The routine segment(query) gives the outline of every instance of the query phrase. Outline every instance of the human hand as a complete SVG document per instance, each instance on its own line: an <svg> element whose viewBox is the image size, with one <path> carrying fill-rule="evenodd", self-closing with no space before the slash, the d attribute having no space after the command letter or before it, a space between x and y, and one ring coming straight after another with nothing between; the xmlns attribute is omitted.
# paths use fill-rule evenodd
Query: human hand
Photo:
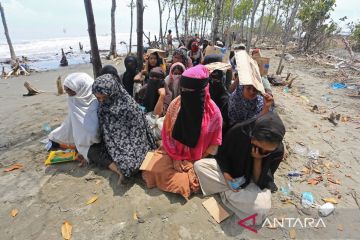
<svg viewBox="0 0 360 240"><path fill-rule="evenodd" d="M269 109L270 109L270 108L273 104L274 101L273 96L268 93L266 93L263 95L264 103L264 108Z"/></svg>
<svg viewBox="0 0 360 240"><path fill-rule="evenodd" d="M159 87L158 92L160 96L161 97L165 97L166 93L165 88L160 88Z"/></svg>
<svg viewBox="0 0 360 240"><path fill-rule="evenodd" d="M260 160L265 156L261 154L259 148L255 146L252 147L251 156L256 160Z"/></svg>
<svg viewBox="0 0 360 240"><path fill-rule="evenodd" d="M174 169L178 172L182 173L183 171L183 169L181 165L182 163L182 161L177 160L173 160Z"/></svg>
<svg viewBox="0 0 360 240"><path fill-rule="evenodd" d="M142 76L140 72L139 74L138 74L134 77L134 81L141 81Z"/></svg>
<svg viewBox="0 0 360 240"><path fill-rule="evenodd" d="M78 154L77 159L79 162L78 166L80 167L84 167L87 166L88 163L87 162L81 154Z"/></svg>
<svg viewBox="0 0 360 240"><path fill-rule="evenodd" d="M236 181L229 173L225 172L223 174L226 181L227 186L228 184L229 189L233 191L234 192L238 192L241 190L239 189L235 189L231 186L229 182L234 182Z"/></svg>

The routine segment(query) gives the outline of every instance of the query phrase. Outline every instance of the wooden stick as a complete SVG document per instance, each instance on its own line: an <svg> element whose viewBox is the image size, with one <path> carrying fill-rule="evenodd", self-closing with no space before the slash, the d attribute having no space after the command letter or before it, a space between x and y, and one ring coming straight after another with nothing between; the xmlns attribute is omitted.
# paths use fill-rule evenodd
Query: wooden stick
<svg viewBox="0 0 360 240"><path fill-rule="evenodd" d="M291 75L291 73L288 73L286 79L286 81L288 81Z"/></svg>
<svg viewBox="0 0 360 240"><path fill-rule="evenodd" d="M61 76L59 76L56 81L58 95L60 95L64 94L64 91L61 79Z"/></svg>
<svg viewBox="0 0 360 240"><path fill-rule="evenodd" d="M40 90L39 90L31 85L28 81L25 81L24 86L27 89L28 93L23 95L24 96L31 96L36 95L44 92Z"/></svg>
<svg viewBox="0 0 360 240"><path fill-rule="evenodd" d="M279 75L281 75L284 68L284 65L282 65L279 70L278 76Z"/></svg>
<svg viewBox="0 0 360 240"><path fill-rule="evenodd" d="M293 81L299 76L296 76L290 80L287 86L288 88L292 88Z"/></svg>

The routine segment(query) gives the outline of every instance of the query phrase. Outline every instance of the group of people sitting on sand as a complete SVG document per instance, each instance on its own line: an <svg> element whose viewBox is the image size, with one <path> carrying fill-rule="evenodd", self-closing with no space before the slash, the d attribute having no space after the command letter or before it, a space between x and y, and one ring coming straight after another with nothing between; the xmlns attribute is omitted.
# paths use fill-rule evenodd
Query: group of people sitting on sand
<svg viewBox="0 0 360 240"><path fill-rule="evenodd" d="M270 86L265 84L265 93L261 93L254 84L244 85L239 82L237 70L243 66L233 66L226 70L209 70L206 65L223 61L221 54L200 55L200 59L192 62L193 50L199 50L196 42L190 45L191 49L181 47L174 50L167 64L160 51L149 51L143 70L139 70L137 57L127 56L124 61L126 71L119 75L115 67L108 65L104 67L98 77L94 81L87 73L73 73L67 76L64 82L64 89L68 95L68 115L62 125L50 133L49 138L54 147L64 144L75 145L81 165L91 163L115 172L119 177L119 182L123 182L137 173L148 153L153 152L151 167L142 171L142 177L148 188L156 187L164 191L180 194L187 199L194 193L201 192L205 195L220 194L224 204L238 215L255 213L264 217L271 207L271 193L277 190L274 180L274 174L283 158L284 154L283 138L285 134L285 126L275 111ZM154 136L154 128L149 121L150 114L162 122L158 126L160 133L158 137Z"/></svg>

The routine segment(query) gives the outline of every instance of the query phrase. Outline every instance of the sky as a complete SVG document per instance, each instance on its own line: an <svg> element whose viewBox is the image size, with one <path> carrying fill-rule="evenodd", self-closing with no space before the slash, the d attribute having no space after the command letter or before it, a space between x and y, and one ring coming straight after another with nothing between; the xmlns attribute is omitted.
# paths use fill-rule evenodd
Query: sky
<svg viewBox="0 0 360 240"><path fill-rule="evenodd" d="M8 27L13 41L62 37L87 36L87 23L83 0L0 0L5 10ZM97 34L110 34L110 18L111 0L92 0ZM336 0L337 4L332 16L336 21L342 17L347 16L349 21L360 21L360 14L357 12L360 8L360 0ZM158 35L159 23L157 0L144 0L144 5L147 6L144 13L144 31ZM130 31L130 9L128 6L131 0L117 0L116 19L116 31L122 33ZM0 43L5 43L5 38L1 24L0 27ZM136 7L134 10L134 22L133 31L136 32ZM165 23L167 16L167 11L165 10L163 21ZM174 31L174 24L172 20L170 26Z"/></svg>

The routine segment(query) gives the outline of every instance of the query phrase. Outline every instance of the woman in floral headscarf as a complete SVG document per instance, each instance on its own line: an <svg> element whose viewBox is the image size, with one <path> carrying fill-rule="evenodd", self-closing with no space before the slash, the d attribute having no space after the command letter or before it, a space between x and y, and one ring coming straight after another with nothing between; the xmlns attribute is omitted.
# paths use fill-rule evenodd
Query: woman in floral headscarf
<svg viewBox="0 0 360 240"><path fill-rule="evenodd" d="M108 168L118 174L120 183L125 177L129 177L137 172L148 151L156 148L155 140L152 134L140 107L121 85L117 82L116 77L112 74L105 74L98 77L94 82L92 89L100 104L98 111L99 124L102 141L102 143L94 145L90 148L88 156L90 160L100 165Z"/></svg>

